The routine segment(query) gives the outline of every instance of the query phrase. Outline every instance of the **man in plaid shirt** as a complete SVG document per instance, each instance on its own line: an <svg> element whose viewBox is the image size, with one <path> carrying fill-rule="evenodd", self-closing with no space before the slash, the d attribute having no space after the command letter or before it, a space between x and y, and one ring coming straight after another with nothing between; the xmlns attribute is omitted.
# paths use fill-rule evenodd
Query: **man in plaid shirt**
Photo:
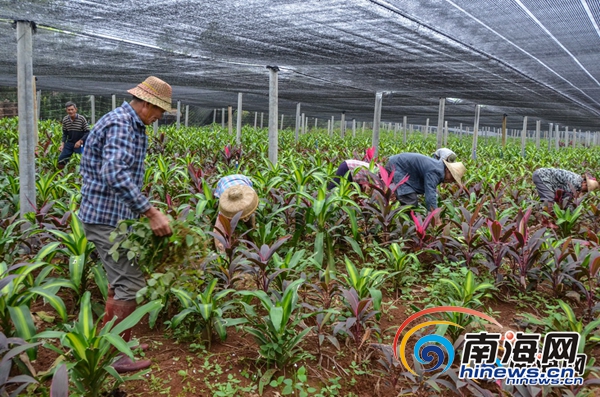
<svg viewBox="0 0 600 397"><path fill-rule="evenodd" d="M116 316L118 323L131 314L136 308L136 292L145 286L144 276L135 262L127 259L126 252L120 250L117 262L108 253L113 244L108 238L120 220L135 219L143 214L150 219L150 225L154 233L159 236L167 236L172 234L168 218L151 204L141 191L145 169L144 164L146 153L147 141L145 125L149 125L160 118L165 111L171 111L171 86L156 77L151 76L145 81L129 91L133 96L132 101L108 113L99 120L86 140L86 155L82 157L81 170L83 176L82 199L79 214L88 240L94 243L106 271L109 284L109 292L105 310L104 325ZM114 369L120 373L140 370L150 366L150 360L134 361L123 354L120 359L113 364ZM131 340L131 328L122 335L125 341Z"/></svg>

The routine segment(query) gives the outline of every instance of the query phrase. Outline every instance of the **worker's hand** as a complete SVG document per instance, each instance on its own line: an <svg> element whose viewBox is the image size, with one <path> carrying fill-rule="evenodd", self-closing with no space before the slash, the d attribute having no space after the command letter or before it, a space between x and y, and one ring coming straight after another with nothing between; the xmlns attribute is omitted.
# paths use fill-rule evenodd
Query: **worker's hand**
<svg viewBox="0 0 600 397"><path fill-rule="evenodd" d="M80 148L83 143L83 142L84 141L80 140L76 142L74 146L75 150L76 149Z"/></svg>
<svg viewBox="0 0 600 397"><path fill-rule="evenodd" d="M61 143L58 149L61 153L64 147L64 142L61 142Z"/></svg>
<svg viewBox="0 0 600 397"><path fill-rule="evenodd" d="M150 221L150 226L155 235L163 237L166 236L170 236L172 233L169 223L168 217L160 211L154 207L152 207L143 214L148 217Z"/></svg>

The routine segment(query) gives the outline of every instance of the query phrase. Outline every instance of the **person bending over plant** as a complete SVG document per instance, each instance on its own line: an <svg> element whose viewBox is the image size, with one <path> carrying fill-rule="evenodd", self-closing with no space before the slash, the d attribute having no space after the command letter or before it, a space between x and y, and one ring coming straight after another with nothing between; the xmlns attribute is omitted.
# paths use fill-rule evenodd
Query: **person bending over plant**
<svg viewBox="0 0 600 397"><path fill-rule="evenodd" d="M562 169L552 168L539 168L533 172L532 178L541 201L555 202L557 197L569 198L578 198L572 196L581 196L587 192L599 189L599 182L587 172L580 175L576 173Z"/></svg>
<svg viewBox="0 0 600 397"><path fill-rule="evenodd" d="M332 181L328 183L327 189L331 190L340 184L340 178L346 178L350 182L356 182L364 190L369 181L368 177L370 166L369 162L373 159L374 151L374 147L367 149L363 160L349 159L342 162L336 171L336 175ZM378 168L378 164L376 162L374 167Z"/></svg>
<svg viewBox="0 0 600 397"><path fill-rule="evenodd" d="M252 181L244 175L240 174L235 174L221 178L218 183L214 194L219 200L219 211L213 232L217 235L223 235L226 231L224 227L222 217L231 220L237 213L241 212L241 219L245 222L248 227L255 228L255 218L254 213L258 206L258 196L252 187ZM214 240L216 248L221 252L226 251L223 245L215 236Z"/></svg>

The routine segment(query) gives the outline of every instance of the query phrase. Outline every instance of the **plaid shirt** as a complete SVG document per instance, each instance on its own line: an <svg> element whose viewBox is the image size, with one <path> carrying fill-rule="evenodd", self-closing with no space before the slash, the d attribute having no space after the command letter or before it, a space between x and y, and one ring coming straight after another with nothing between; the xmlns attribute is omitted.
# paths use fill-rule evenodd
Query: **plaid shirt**
<svg viewBox="0 0 600 397"><path fill-rule="evenodd" d="M245 185L251 187L253 186L252 182L249 178L244 175L240 174L235 174L233 175L225 176L218 181L217 186L214 192L215 197L219 198L227 188L238 185Z"/></svg>
<svg viewBox="0 0 600 397"><path fill-rule="evenodd" d="M139 117L130 105L125 102L121 106L103 116L94 127L87 139L85 153L81 161L81 170L83 178L83 184L81 189L82 199L79 216L83 223L110 225L116 227L120 220L134 219L151 208L150 202L141 192L145 171L144 161L147 147L147 137L145 133L145 126Z"/></svg>

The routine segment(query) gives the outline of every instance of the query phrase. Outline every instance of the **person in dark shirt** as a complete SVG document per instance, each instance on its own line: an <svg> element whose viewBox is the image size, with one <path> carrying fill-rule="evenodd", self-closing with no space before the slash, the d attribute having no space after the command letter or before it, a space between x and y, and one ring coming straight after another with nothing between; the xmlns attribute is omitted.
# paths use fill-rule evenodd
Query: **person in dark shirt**
<svg viewBox="0 0 600 397"><path fill-rule="evenodd" d="M461 179L466 170L462 162L457 162L451 163L445 160L439 160L416 153L403 153L390 157L385 167L388 173L394 172L392 184L398 184L404 177L408 175L408 180L397 188L395 192L397 199L404 205L418 205L418 195L424 194L426 209L431 211L437 208L437 194L436 190L437 186L444 182L449 183L455 182L461 185L462 183Z"/></svg>
<svg viewBox="0 0 600 397"><path fill-rule="evenodd" d="M63 133L61 145L59 147L60 153L58 161L58 168L62 170L73 153L81 154L83 150L83 146L90 131L87 121L84 116L77 113L77 108L75 103L68 101L65 106L68 115L63 118L62 123Z"/></svg>

